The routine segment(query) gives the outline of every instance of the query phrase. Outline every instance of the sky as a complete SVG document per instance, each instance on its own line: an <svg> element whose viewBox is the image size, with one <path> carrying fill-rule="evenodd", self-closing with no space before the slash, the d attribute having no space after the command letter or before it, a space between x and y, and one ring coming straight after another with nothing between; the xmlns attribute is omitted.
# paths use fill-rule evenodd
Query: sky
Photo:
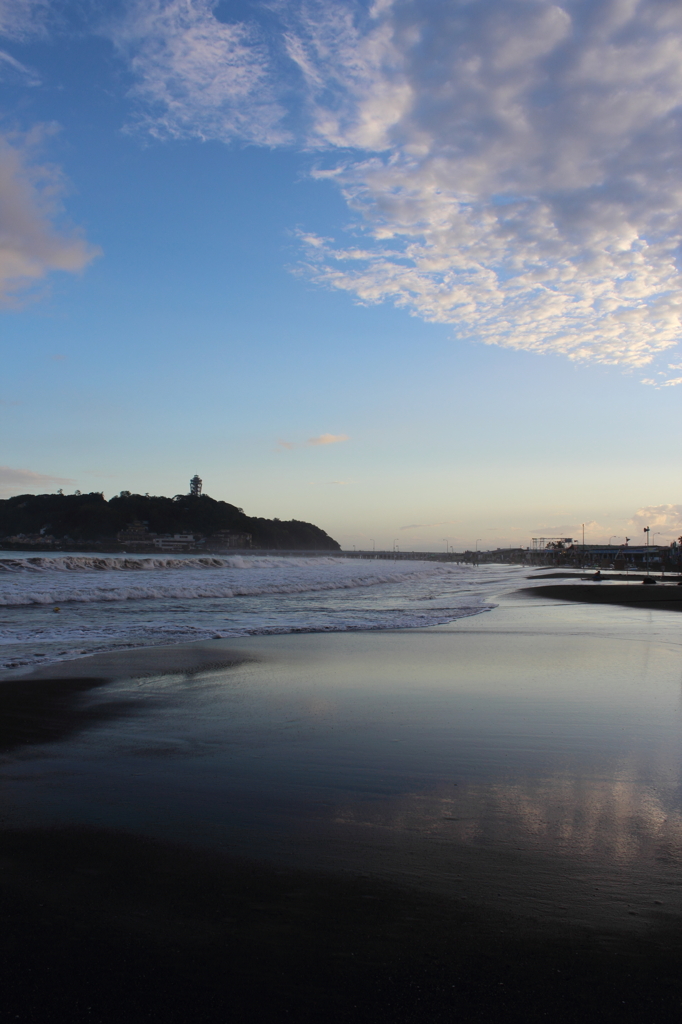
<svg viewBox="0 0 682 1024"><path fill-rule="evenodd" d="M645 525L659 544L682 534L682 475L680 471L682 155L682 7L678 0L268 0L0 0L0 329L2 333L0 496L53 490L183 494L197 472L207 493L257 515L315 522L347 548L430 550L526 546L534 536L583 536L587 542L641 542Z"/></svg>

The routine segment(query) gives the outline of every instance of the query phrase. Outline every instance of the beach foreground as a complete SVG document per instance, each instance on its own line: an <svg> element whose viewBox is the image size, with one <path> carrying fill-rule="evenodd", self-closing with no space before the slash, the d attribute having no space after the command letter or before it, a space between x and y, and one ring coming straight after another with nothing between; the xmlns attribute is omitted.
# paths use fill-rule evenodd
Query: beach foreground
<svg viewBox="0 0 682 1024"><path fill-rule="evenodd" d="M678 967L682 951L680 682L678 617L665 610L567 605L522 596L503 600L496 610L446 626L397 632L269 636L86 658L2 683L5 814L2 836L5 971L3 1018L42 1021L281 1021L677 1020L682 1006Z"/></svg>

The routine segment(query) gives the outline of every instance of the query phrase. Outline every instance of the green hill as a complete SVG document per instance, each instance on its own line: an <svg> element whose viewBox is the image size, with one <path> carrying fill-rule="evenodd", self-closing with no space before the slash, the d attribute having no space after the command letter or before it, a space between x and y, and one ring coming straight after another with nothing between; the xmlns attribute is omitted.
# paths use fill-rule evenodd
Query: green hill
<svg viewBox="0 0 682 1024"><path fill-rule="evenodd" d="M247 516L240 508L207 496L178 495L172 498L123 492L107 501L100 492L86 494L24 494L0 501L0 541L7 547L21 546L18 536L23 535L36 545L38 536L52 537L58 546L117 548L116 535L134 522L144 523L150 532L159 535L192 534L208 539L222 532L251 535L251 547L259 549L301 550L340 550L340 545L317 526L296 520L284 521Z"/></svg>

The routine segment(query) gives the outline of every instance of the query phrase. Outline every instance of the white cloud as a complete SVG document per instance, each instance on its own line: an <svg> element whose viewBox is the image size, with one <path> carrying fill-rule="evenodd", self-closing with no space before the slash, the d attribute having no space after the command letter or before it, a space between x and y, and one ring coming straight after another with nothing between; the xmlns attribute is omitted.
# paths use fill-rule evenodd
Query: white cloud
<svg viewBox="0 0 682 1024"><path fill-rule="evenodd" d="M73 484L74 480L34 472L30 470L4 466L0 466L0 492L8 496L21 493L35 493L37 488L41 494L48 490Z"/></svg>
<svg viewBox="0 0 682 1024"><path fill-rule="evenodd" d="M226 142L236 138L263 145L274 145L286 141L287 135L280 124L284 111L275 98L269 70L269 55L254 26L243 23L225 24L213 15L218 0L137 0L129 6L126 18L109 29L118 48L127 57L136 82L131 94L141 102L139 124L156 137L215 139Z"/></svg>
<svg viewBox="0 0 682 1024"><path fill-rule="evenodd" d="M54 220L59 212L58 199L62 186L60 175L54 168L34 164L31 160L36 140L41 136L37 129L31 137L18 140L0 136L0 303L6 304L43 277L50 271L58 270L74 272L82 269L97 253L76 232L57 227Z"/></svg>
<svg viewBox="0 0 682 1024"><path fill-rule="evenodd" d="M682 162L682 7L663 0L609 0L588 4L575 0L481 0L471 3L436 0L398 0L384 5L369 22L339 3L302 6L306 25L290 52L298 58L312 98L314 138L327 144L377 151L317 172L340 186L356 218L359 246L313 246L309 269L318 280L370 304L388 300L427 320L455 325L458 336L514 348L641 367L680 339L681 298L676 260L681 236Z"/></svg>
<svg viewBox="0 0 682 1024"><path fill-rule="evenodd" d="M311 122L307 141L315 147L348 146L371 150L386 149L390 144L390 130L409 112L413 99L413 89L403 70L403 55L396 43L390 18L379 18L379 4L367 13L359 4L331 2L324 0L304 0L298 6L288 6L289 31L285 35L287 53L302 73L307 89L308 110ZM381 5L388 13L391 2Z"/></svg>
<svg viewBox="0 0 682 1024"><path fill-rule="evenodd" d="M642 534L644 527L649 526L652 534L650 543L655 543L653 532L660 533L662 542L677 538L682 534L682 504L663 504L646 506L639 509L628 522L628 526ZM637 543L644 543L643 539L633 536L633 541Z"/></svg>
<svg viewBox="0 0 682 1024"><path fill-rule="evenodd" d="M678 386L678 385L682 384L682 377L677 377L675 378L669 378L663 381L652 379L654 378L645 378L640 382L646 385L651 385L658 389L664 387Z"/></svg>

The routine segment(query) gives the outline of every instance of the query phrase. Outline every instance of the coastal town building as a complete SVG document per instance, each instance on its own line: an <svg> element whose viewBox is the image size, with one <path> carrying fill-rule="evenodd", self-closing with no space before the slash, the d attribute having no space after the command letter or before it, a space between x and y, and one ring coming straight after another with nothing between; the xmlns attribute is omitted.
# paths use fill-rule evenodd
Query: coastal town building
<svg viewBox="0 0 682 1024"><path fill-rule="evenodd" d="M26 547L40 547L49 548L54 547L56 541L54 536L41 532L37 534L26 534L22 533L4 538L7 543L25 546Z"/></svg>
<svg viewBox="0 0 682 1024"><path fill-rule="evenodd" d="M175 534L155 538L153 542L155 548L165 552L180 552L196 550L197 542L197 538L192 534Z"/></svg>
<svg viewBox="0 0 682 1024"><path fill-rule="evenodd" d="M148 524L139 520L135 520L127 525L126 529L118 532L116 536L117 541L125 546L132 549L151 546L157 534L148 531Z"/></svg>
<svg viewBox="0 0 682 1024"><path fill-rule="evenodd" d="M227 530L221 530L209 537L207 542L210 546L212 550L233 549L242 549L251 547L252 539L252 535L249 533L236 532Z"/></svg>

